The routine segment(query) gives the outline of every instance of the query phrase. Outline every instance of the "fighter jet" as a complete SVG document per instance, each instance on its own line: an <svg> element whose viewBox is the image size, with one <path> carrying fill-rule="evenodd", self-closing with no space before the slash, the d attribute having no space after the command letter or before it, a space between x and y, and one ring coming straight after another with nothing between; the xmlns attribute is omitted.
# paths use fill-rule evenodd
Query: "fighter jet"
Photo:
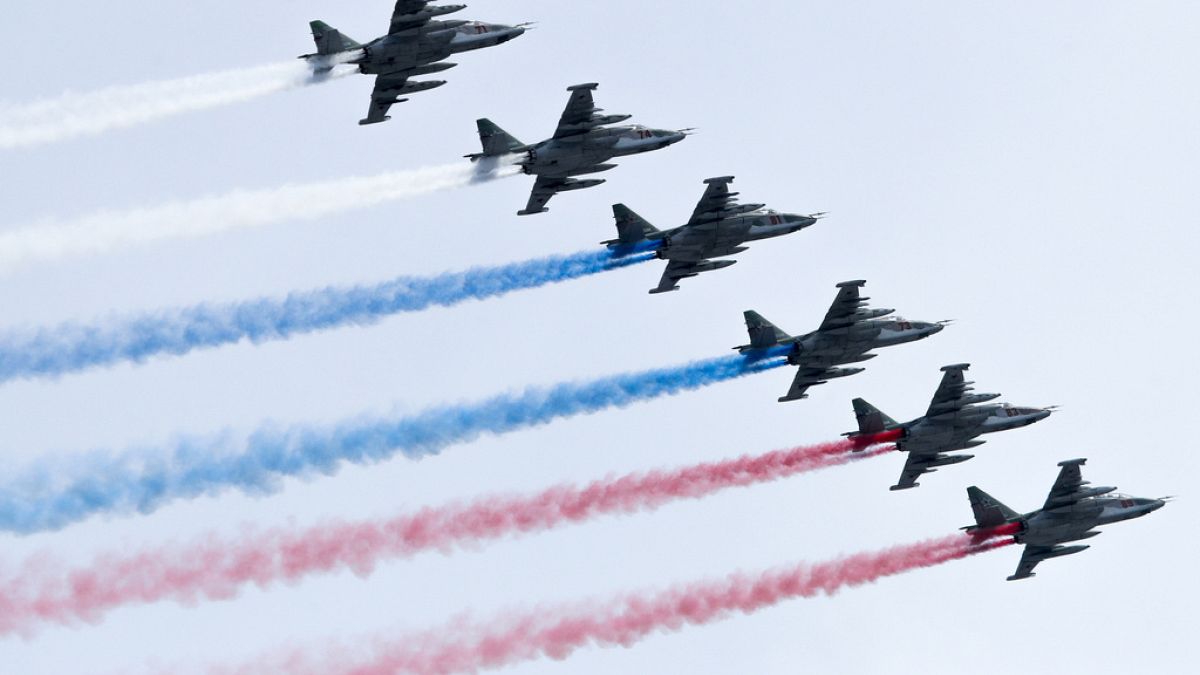
<svg viewBox="0 0 1200 675"><path fill-rule="evenodd" d="M1033 570L1037 564L1046 559L1077 553L1087 549L1088 545L1061 545L1101 534L1095 527L1143 516L1164 506L1170 497L1154 499L1136 497L1115 493L1116 487L1087 487L1090 483L1082 479L1080 467L1087 462L1085 458L1059 462L1061 470L1042 509L1022 515L1015 512L975 486L966 489L977 524L962 529L971 531L1014 523L1020 528L1013 538L1025 547L1015 574L1006 578L1011 581L1035 576Z"/></svg>
<svg viewBox="0 0 1200 675"><path fill-rule="evenodd" d="M616 204L612 207L618 233L618 239L600 242L615 251L654 249L658 258L668 261L658 286L648 292L657 293L678 290L677 281L707 271L725 268L734 264L735 260L708 260L712 257L728 256L747 250L741 243L789 234L814 224L823 214L800 215L781 213L768 209L762 204L738 204L736 198L739 193L728 191L733 175L706 179L707 187L687 224L665 231L659 230L623 204Z"/></svg>
<svg viewBox="0 0 1200 675"><path fill-rule="evenodd" d="M629 114L601 115L602 109L595 107L592 92L599 86L595 82L567 87L571 94L552 138L533 144L524 144L487 119L476 120L483 152L465 156L473 161L518 153L524 155L518 162L524 173L537 176L528 205L517 215L528 215L547 211L546 204L558 192L588 188L604 183L605 179L578 179L574 177L611 170L617 164L605 163L612 158L658 150L683 140L691 129L675 130L653 129L639 125L607 126L629 119Z"/></svg>
<svg viewBox="0 0 1200 675"><path fill-rule="evenodd" d="M800 336L790 336L754 311L746 311L744 315L751 343L733 348L744 354L775 354L785 350L789 364L800 367L787 394L777 400L781 402L807 398L806 390L812 386L823 384L829 379L852 375L864 371L862 367L842 368L834 366L865 361L877 356L868 352L875 349L919 340L940 332L948 322L933 323L907 320L899 317L880 319L893 313L893 309L871 309L866 307L867 297L860 297L859 290L866 282L861 280L838 283L838 292L820 327L816 331Z"/></svg>
<svg viewBox="0 0 1200 675"><path fill-rule="evenodd" d="M993 393L973 393L973 382L965 381L963 373L970 367L965 363L941 367L943 377L924 416L902 424L895 421L863 399L857 398L852 401L858 424L858 431L842 434L850 438L867 437L890 431L900 432L896 444L898 449L909 453L898 483L889 489L896 490L918 487L916 478L939 467L967 461L975 455L948 455L944 453L976 447L987 441L974 439L983 434L1023 427L1044 419L1051 414L1053 407L1045 408L1018 407L1005 403L988 403L1001 395Z"/></svg>
<svg viewBox="0 0 1200 675"><path fill-rule="evenodd" d="M461 11L466 5L431 6L428 0L397 0L388 34L362 45L322 21L309 22L318 52L298 57L307 60L318 76L326 74L335 66L341 64L355 64L363 74L377 75L368 116L360 121L360 125L379 123L391 119L387 114L393 104L409 100L400 97L445 85L445 80L408 81L412 77L444 71L457 65L442 61L453 54L502 44L524 33L529 24L511 26L464 20L432 20L436 17Z"/></svg>

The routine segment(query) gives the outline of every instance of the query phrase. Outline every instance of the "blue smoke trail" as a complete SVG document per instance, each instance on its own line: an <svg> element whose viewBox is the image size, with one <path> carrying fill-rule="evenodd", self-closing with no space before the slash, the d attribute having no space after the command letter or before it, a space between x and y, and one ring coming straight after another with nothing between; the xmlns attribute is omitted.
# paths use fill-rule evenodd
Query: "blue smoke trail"
<svg viewBox="0 0 1200 675"><path fill-rule="evenodd" d="M547 257L494 267L484 267L430 277L404 277L369 286L333 287L289 294L285 299L261 299L228 304L203 304L184 309L120 317L94 325L68 323L27 334L0 335L0 382L22 377L51 376L124 361L139 362L156 355L181 355L197 349L236 343L246 338L254 342L285 339L294 335L351 324L369 323L396 313L421 311L432 306L449 306L469 300L494 297L521 290L583 277L653 259L653 252L599 250Z"/></svg>
<svg viewBox="0 0 1200 675"><path fill-rule="evenodd" d="M323 428L261 429L248 436L239 451L231 451L229 440L220 438L192 438L175 441L168 449L146 449L118 454L100 451L54 463L43 461L0 485L0 530L24 533L60 528L95 514L111 512L150 512L173 500L210 495L231 487L255 494L276 490L282 477L335 473L344 463L369 464L401 455L415 459L434 454L451 444L468 442L486 433L499 434L552 421L694 389L785 365L784 352L777 349L746 356L735 355L658 369L543 387L530 387L518 393L502 394L479 402L440 406L400 418L355 420Z"/></svg>

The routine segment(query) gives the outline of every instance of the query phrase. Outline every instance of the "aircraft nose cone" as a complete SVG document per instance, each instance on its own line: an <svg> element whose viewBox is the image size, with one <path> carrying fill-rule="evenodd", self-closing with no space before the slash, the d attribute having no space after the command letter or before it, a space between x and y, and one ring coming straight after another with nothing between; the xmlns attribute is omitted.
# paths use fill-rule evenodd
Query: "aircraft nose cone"
<svg viewBox="0 0 1200 675"><path fill-rule="evenodd" d="M941 324L932 324L928 326L928 334L931 335L938 333L944 330L945 326Z"/></svg>
<svg viewBox="0 0 1200 675"><path fill-rule="evenodd" d="M1035 421L1039 421L1044 419L1050 416L1053 411L1046 409L1044 409L1036 413L1034 417Z"/></svg>
<svg viewBox="0 0 1200 675"><path fill-rule="evenodd" d="M1166 501L1162 499L1153 499L1148 502L1147 508L1147 513L1155 511L1166 505Z"/></svg>

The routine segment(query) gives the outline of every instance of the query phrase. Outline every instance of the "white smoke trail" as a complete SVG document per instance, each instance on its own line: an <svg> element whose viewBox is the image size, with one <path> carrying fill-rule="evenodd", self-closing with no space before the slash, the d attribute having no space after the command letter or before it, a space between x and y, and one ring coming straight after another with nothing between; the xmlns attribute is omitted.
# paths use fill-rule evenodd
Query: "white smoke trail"
<svg viewBox="0 0 1200 675"><path fill-rule="evenodd" d="M66 92L59 96L25 104L0 104L0 150L49 143L135 125L186 112L227 105L357 72L354 67L341 65L325 76L314 77L308 63L298 60L288 62L223 71L181 78L106 88L91 92ZM343 61L355 56L350 54L337 61Z"/></svg>
<svg viewBox="0 0 1200 675"><path fill-rule="evenodd" d="M53 260L107 252L117 248L165 239L194 237L290 220L317 218L345 210L365 207L519 173L519 168L506 163L498 168L486 172L464 161L455 164L309 183L288 185L262 190L239 190L222 195L120 211L102 211L72 220L46 220L0 233L0 271L6 271L24 263Z"/></svg>

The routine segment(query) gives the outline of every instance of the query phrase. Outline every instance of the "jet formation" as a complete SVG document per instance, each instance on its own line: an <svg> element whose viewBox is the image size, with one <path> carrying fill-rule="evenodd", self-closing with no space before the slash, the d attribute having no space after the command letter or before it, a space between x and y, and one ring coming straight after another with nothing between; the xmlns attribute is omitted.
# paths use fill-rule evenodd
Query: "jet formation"
<svg viewBox="0 0 1200 675"><path fill-rule="evenodd" d="M510 155L523 155L516 162L525 174L537 176L528 204L517 215L529 215L548 211L546 204L556 193L593 187L605 183L604 179L578 179L577 176L598 173L615 168L617 164L607 163L610 159L662 149L683 140L692 129L668 130L636 125L609 126L631 118L628 114L601 115L602 109L595 107L592 93L598 86L597 82L569 86L570 97L552 137L533 144L524 144L485 117L476 121L483 152L465 155L474 162L490 158L495 159Z"/></svg>
<svg viewBox="0 0 1200 675"><path fill-rule="evenodd" d="M725 176L705 179L706 188L689 221L684 225L668 230L659 230L622 203L612 207L618 233L618 239L600 242L616 252L637 251L653 248L657 257L668 261L657 287L648 291L652 294L678 290L678 280L734 265L735 260L712 260L708 258L733 255L747 250L742 243L790 234L812 225L825 214L796 215L767 209L764 204L739 204L736 198L739 193L729 191L734 176Z"/></svg>
<svg viewBox="0 0 1200 675"><path fill-rule="evenodd" d="M1060 472L1042 508L1022 515L1014 511L975 486L966 489L977 524L963 528L969 532L1014 524L1019 528L1013 538L1025 546L1015 574L1006 578L1011 581L1035 576L1033 570L1043 560L1078 553L1089 548L1089 545L1062 545L1100 535L1096 527L1144 516L1164 506L1170 498L1142 498L1116 493L1114 486L1087 487L1090 483L1082 479L1081 468L1087 459L1073 459L1058 463Z"/></svg>
<svg viewBox="0 0 1200 675"><path fill-rule="evenodd" d="M777 353L786 349L788 364L800 366L786 395L777 399L781 402L807 398L806 389L831 379L853 375L863 371L861 367L842 368L837 366L865 361L875 357L871 350L920 340L940 332L948 322L909 321L899 317L884 318L896 310L880 308L874 309L866 307L868 297L860 297L859 290L866 282L862 280L837 283L838 293L818 330L799 336L791 336L754 311L745 311L744 316L751 343L733 348L744 354Z"/></svg>
<svg viewBox="0 0 1200 675"><path fill-rule="evenodd" d="M980 435L1027 426L1048 417L1054 408L1019 407L1004 403L990 403L1001 396L995 393L973 393L973 382L965 380L964 373L970 366L964 363L941 367L943 376L925 415L905 423L898 423L862 398L857 398L852 401L859 429L843 435L852 438L870 438L886 432L899 433L895 443L898 450L909 453L899 481L889 489L896 490L918 487L916 480L921 474L935 472L937 467L959 463L972 459L974 455L949 455L945 453L977 447L987 441L975 439Z"/></svg>
<svg viewBox="0 0 1200 675"><path fill-rule="evenodd" d="M385 122L392 105L408 100L402 96L442 86L445 80L408 81L413 77L441 72L458 65L444 60L454 54L498 45L522 35L530 24L505 25L466 20L438 20L434 18L464 10L466 5L431 6L428 0L397 0L387 35L364 44L357 42L322 21L311 21L310 26L318 52L298 57L306 60L318 76L325 75L338 64L356 64L361 74L376 75L368 116L358 123L364 125Z"/></svg>
<svg viewBox="0 0 1200 675"><path fill-rule="evenodd" d="M397 0L387 35L363 44L321 21L310 22L317 53L303 55L318 79L344 63L376 78L368 114L359 124L386 122L391 107L406 95L445 85L443 80L413 81L414 77L441 72L457 65L445 60L455 54L502 44L523 34L531 24L508 25L438 18L464 9L466 5L431 5L429 0ZM568 86L569 98L551 138L525 144L486 118L476 120L482 151L465 157L486 167L508 161L536 179L527 204L517 215L543 213L556 193L591 188L607 181L589 176L616 168L611 159L658 150L682 141L692 129L661 129L625 123L631 114L605 114L594 102L595 82ZM600 242L616 256L651 253L667 263L652 294L679 290L679 281L737 263L728 257L747 251L746 243L790 234L811 226L826 214L781 213L758 203L740 204L731 188L733 175L704 179L705 190L686 224L661 231L621 202L612 206L618 238ZM893 490L913 489L924 474L974 458L972 454L951 454L983 445L979 436L1029 425L1049 417L1055 407L1022 407L996 402L1000 394L976 393L964 374L971 366L963 363L941 367L942 379L924 415L900 424L860 397L852 401L858 429L844 434L862 445L891 442L908 456ZM909 321L893 315L894 309L871 309L860 292L865 280L839 282L836 297L817 330L792 337L753 310L743 312L751 343L733 348L752 359L783 356L798 369L782 402L808 398L808 388L864 371L863 367L846 367L875 357L873 350L923 339L941 331L948 322ZM1098 535L1100 526L1142 516L1161 508L1169 498L1149 499L1116 494L1114 487L1092 487L1080 476L1084 458L1060 462L1060 473L1042 509L1020 515L975 486L967 489L976 524L962 529L989 533L1008 532L1025 547L1012 580L1034 576L1033 570L1042 560L1077 553L1090 547L1072 543Z"/></svg>

